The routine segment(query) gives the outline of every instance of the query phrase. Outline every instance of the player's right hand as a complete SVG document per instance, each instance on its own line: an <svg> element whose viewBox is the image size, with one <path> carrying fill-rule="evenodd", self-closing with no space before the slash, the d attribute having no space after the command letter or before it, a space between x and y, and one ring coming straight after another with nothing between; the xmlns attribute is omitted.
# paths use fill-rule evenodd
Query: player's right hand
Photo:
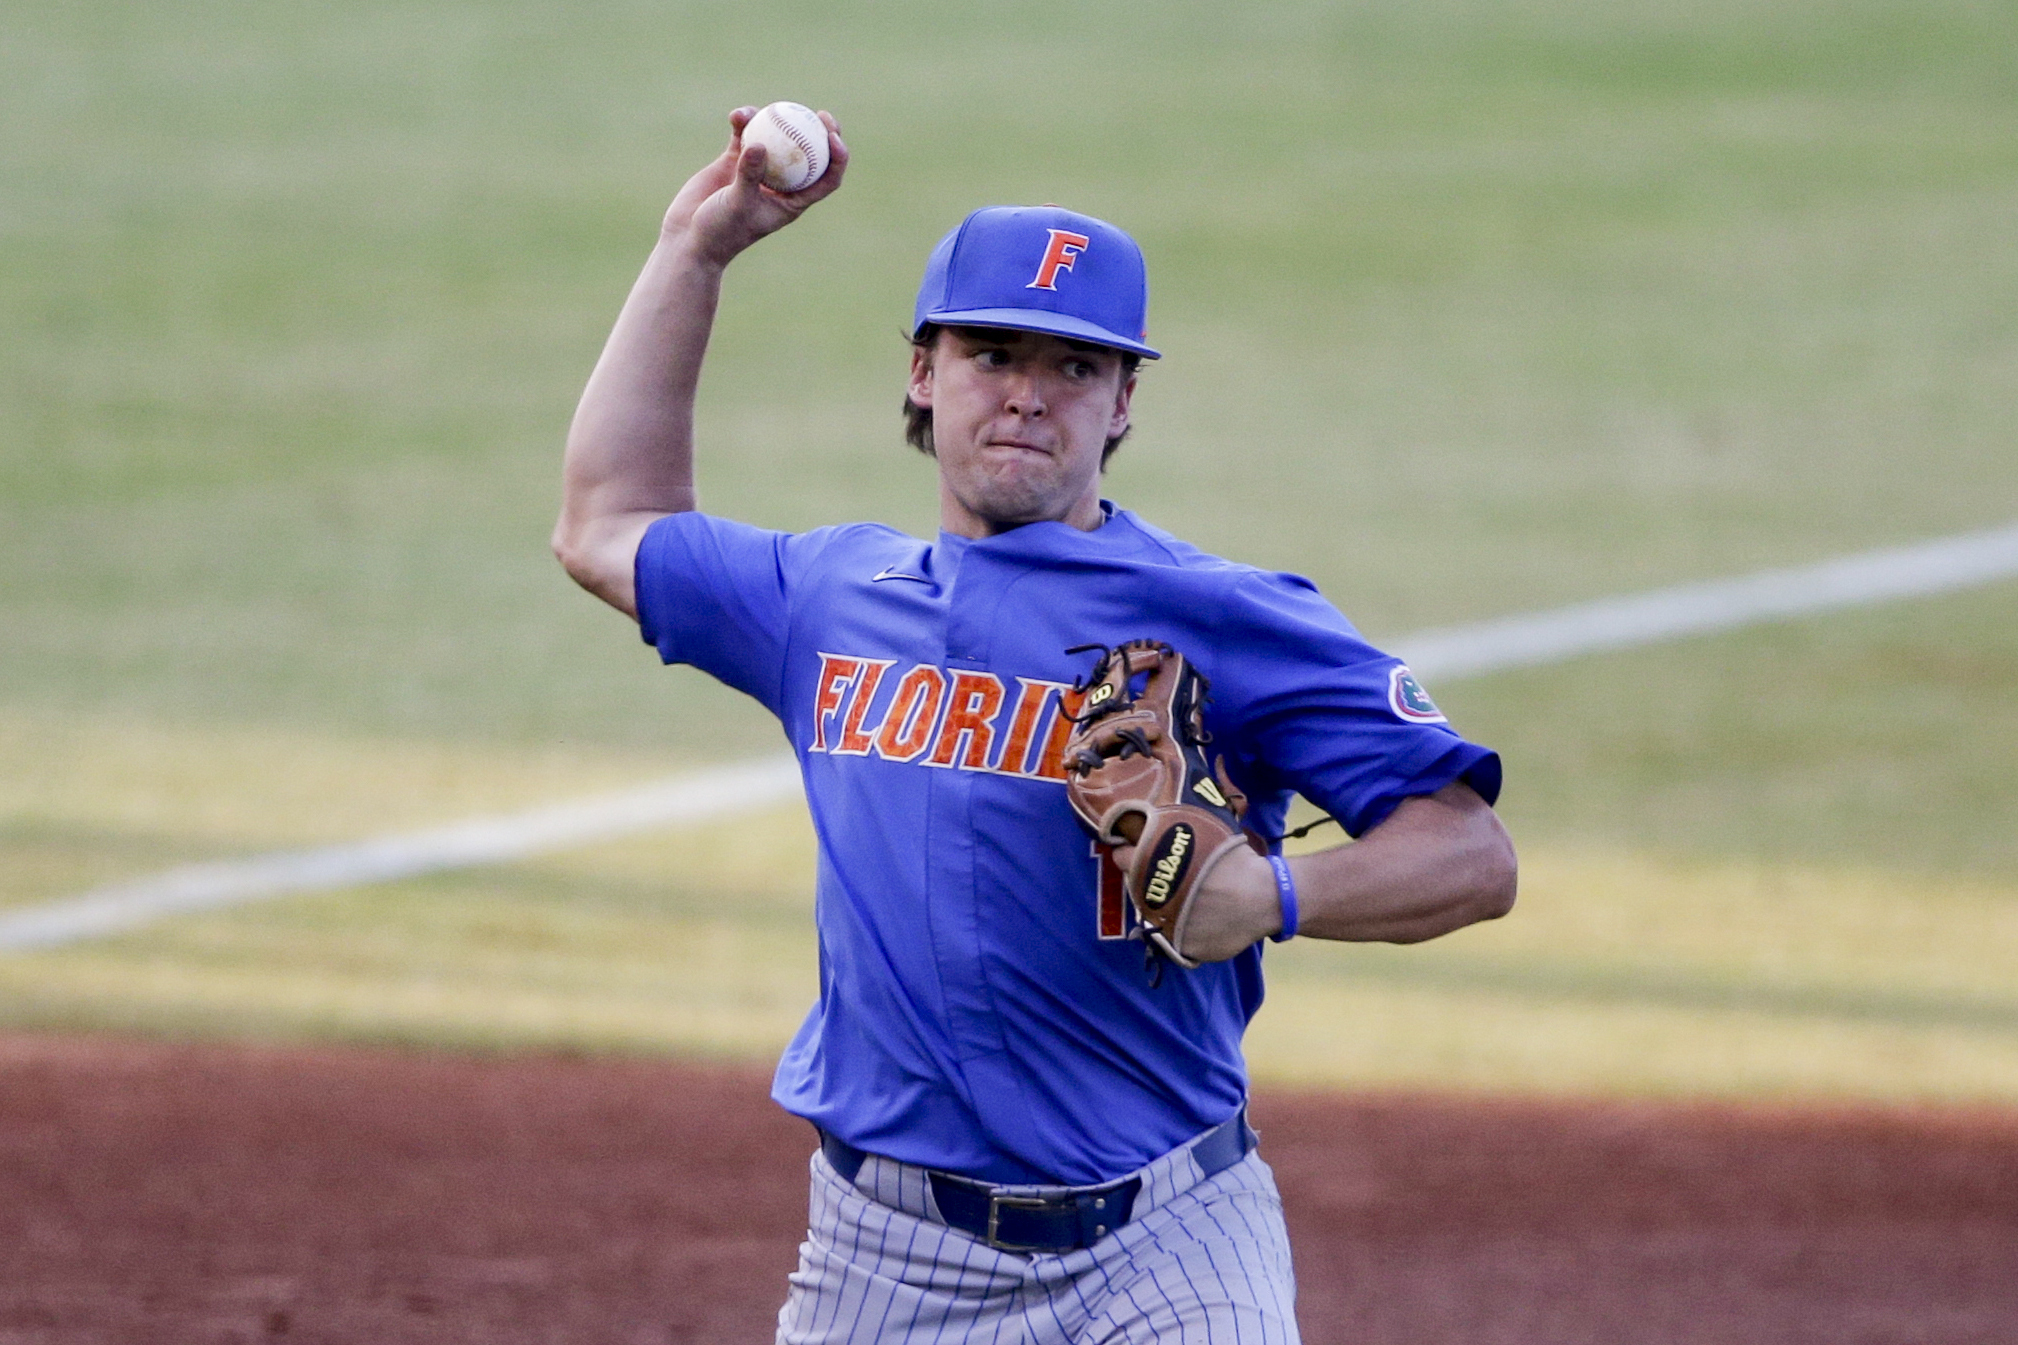
<svg viewBox="0 0 2018 1345"><path fill-rule="evenodd" d="M835 118L824 110L818 113L829 135L830 164L819 180L795 193L779 193L762 184L765 150L760 146L743 146L742 131L758 109L745 106L730 113L731 138L722 154L688 181L675 198L661 226L664 236L687 247L696 259L723 267L744 249L786 225L839 187L850 156Z"/></svg>

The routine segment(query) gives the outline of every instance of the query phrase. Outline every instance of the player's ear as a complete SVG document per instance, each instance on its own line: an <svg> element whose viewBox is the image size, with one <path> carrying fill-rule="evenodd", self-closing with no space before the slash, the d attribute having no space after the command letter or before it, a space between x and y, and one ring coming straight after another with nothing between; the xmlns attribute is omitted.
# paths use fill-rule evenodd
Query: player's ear
<svg viewBox="0 0 2018 1345"><path fill-rule="evenodd" d="M1112 440L1125 433L1130 426L1130 404L1137 381L1137 376L1131 372L1122 379L1117 390L1115 403L1108 430L1108 438Z"/></svg>
<svg viewBox="0 0 2018 1345"><path fill-rule="evenodd" d="M913 344L912 349L911 369L907 390L908 399L919 407L929 409L932 404L933 370L932 349L930 345Z"/></svg>

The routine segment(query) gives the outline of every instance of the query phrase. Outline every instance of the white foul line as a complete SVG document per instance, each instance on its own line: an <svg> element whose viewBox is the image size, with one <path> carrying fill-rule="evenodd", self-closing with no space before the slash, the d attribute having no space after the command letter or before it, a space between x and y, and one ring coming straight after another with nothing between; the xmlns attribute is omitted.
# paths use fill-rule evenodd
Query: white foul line
<svg viewBox="0 0 2018 1345"><path fill-rule="evenodd" d="M623 792L402 835L181 867L148 878L105 886L76 897L0 916L0 952L32 950L127 931L168 916L314 891L331 890L516 859L675 824L687 824L783 803L801 792L795 758L782 755L706 769ZM1847 607L1947 592L2018 575L2018 522L2003 527L1917 545L1883 549L1813 565L1695 584L1471 625L1426 631L1393 641L1393 648L1425 679L1449 680Z"/></svg>
<svg viewBox="0 0 2018 1345"><path fill-rule="evenodd" d="M166 916L309 892L336 889L516 859L683 822L689 823L777 804L799 793L798 765L792 755L779 756L712 768L634 789L510 815L475 819L435 829L328 846L181 867L135 881L104 886L76 897L0 917L0 952L35 949L126 931Z"/></svg>
<svg viewBox="0 0 2018 1345"><path fill-rule="evenodd" d="M2018 522L1998 528L1934 541L1861 553L1818 564L1670 588L1634 596L1606 599L1541 613L1416 633L1393 642L1395 650L1421 678L1442 680L1550 663L1586 654L1723 631L1774 620L1956 590L2018 574Z"/></svg>

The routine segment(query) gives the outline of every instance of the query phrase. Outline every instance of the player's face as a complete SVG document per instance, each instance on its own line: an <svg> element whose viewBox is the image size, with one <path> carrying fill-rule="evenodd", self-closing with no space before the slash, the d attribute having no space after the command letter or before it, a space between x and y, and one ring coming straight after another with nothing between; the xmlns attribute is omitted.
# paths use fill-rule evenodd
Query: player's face
<svg viewBox="0 0 2018 1345"><path fill-rule="evenodd" d="M997 329L942 328L931 350L915 350L909 392L912 401L932 412L933 441L940 472L943 527L956 534L981 537L1036 521L1060 521L1088 530L1100 523L1098 487L1101 457L1107 441L1126 430L1135 378L1124 371L1120 354L1112 349L1041 334Z"/></svg>

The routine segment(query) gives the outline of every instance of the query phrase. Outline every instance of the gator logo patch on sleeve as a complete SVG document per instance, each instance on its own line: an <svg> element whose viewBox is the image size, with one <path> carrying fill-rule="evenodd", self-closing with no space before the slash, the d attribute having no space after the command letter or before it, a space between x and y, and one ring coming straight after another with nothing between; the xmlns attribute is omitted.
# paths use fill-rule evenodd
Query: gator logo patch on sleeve
<svg viewBox="0 0 2018 1345"><path fill-rule="evenodd" d="M1436 706L1428 694L1405 665L1397 665L1391 670L1388 697L1391 709L1402 720L1414 723L1448 723L1447 718Z"/></svg>

